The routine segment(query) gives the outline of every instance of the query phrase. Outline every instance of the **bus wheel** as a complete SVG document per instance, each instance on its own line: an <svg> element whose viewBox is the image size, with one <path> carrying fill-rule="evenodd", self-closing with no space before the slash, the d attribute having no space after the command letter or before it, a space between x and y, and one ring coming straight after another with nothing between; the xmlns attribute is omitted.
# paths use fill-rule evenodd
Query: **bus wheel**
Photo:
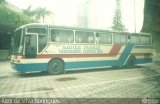
<svg viewBox="0 0 160 104"><path fill-rule="evenodd" d="M134 68L136 64L136 58L133 56L129 58L127 62L127 65L125 65L129 68Z"/></svg>
<svg viewBox="0 0 160 104"><path fill-rule="evenodd" d="M48 73L53 75L62 74L64 71L64 62L62 60L58 59L54 59L50 61L48 65Z"/></svg>

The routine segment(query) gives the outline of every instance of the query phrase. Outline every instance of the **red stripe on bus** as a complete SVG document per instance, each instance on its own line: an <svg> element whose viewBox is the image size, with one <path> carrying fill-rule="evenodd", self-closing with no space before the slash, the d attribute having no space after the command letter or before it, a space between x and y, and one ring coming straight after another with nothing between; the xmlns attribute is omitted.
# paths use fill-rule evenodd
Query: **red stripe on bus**
<svg viewBox="0 0 160 104"><path fill-rule="evenodd" d="M111 50L109 54L111 54L115 56L118 54L121 48L121 45L114 45Z"/></svg>
<svg viewBox="0 0 160 104"><path fill-rule="evenodd" d="M76 58L91 57L114 57L119 54L120 48L121 50L121 45L114 45L109 53L110 54L52 54L42 55L38 55L37 58L50 58L54 57L65 58Z"/></svg>
<svg viewBox="0 0 160 104"><path fill-rule="evenodd" d="M37 55L36 59L37 58L50 58L54 57L63 58L76 58L91 57L114 57L119 54L119 52L122 46L120 45L114 45L108 54L43 54ZM26 58L24 54L22 57L24 60Z"/></svg>

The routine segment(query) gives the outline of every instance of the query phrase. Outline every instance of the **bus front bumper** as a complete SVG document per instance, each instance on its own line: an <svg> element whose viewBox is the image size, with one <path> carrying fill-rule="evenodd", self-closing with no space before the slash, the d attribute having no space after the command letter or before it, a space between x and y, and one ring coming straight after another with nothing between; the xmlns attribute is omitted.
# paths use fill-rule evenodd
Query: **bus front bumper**
<svg viewBox="0 0 160 104"><path fill-rule="evenodd" d="M17 63L11 62L11 65L12 69L13 69L20 72L27 72L40 71L47 71L47 64L45 63L26 63L28 64Z"/></svg>

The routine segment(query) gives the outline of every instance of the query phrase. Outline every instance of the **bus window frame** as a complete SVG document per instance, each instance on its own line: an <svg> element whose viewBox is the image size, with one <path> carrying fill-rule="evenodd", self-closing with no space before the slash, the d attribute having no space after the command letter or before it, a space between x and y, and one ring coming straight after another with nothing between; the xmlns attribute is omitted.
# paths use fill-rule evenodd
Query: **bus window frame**
<svg viewBox="0 0 160 104"><path fill-rule="evenodd" d="M49 36L48 33L49 35L48 28L47 26L28 26L26 27L25 28L25 32L26 36L28 34L37 34L37 38L40 36L38 35L40 34L36 33L27 32L28 28L44 28L46 30L46 34L42 34L47 36L46 37L47 41L46 39L47 43L46 45L41 52L38 52L39 48L39 47L38 43L37 46L38 50L37 48L37 54L39 54L43 53L43 52L47 46L49 40ZM40 39L37 39L37 44L39 40ZM25 45L25 44L24 43L24 45ZM25 53L25 50L24 51Z"/></svg>
<svg viewBox="0 0 160 104"><path fill-rule="evenodd" d="M18 51L17 50L15 51L15 49L14 49L14 54L24 54L23 52L24 52L24 43L21 43L24 42L24 36L26 35L24 34L24 28L19 28L14 31L14 33L20 30L21 32L20 34L22 34L20 35L21 37L20 37L19 48L20 48L20 46L22 46L22 52L21 53L18 53ZM14 38L15 38L15 35L14 35ZM15 42L15 39L14 39L14 42ZM14 47L16 47L14 46ZM15 44L15 43L14 43Z"/></svg>
<svg viewBox="0 0 160 104"><path fill-rule="evenodd" d="M129 44L136 45L141 45L140 36L140 34L129 34L130 40ZM138 43L134 44L136 43L132 43L131 37L133 36L137 36L138 38Z"/></svg>
<svg viewBox="0 0 160 104"><path fill-rule="evenodd" d="M36 54L35 52L36 56L34 57L32 58L34 58L39 54L38 51L38 33L28 33L26 34L25 35L24 48L24 54L26 57L26 36L30 36L28 35L32 36L30 35L34 36L32 35L36 36L36 40L37 38L36 43Z"/></svg>
<svg viewBox="0 0 160 104"><path fill-rule="evenodd" d="M75 37L74 39L75 35L75 31L72 29L68 29L62 28L64 29L58 28L51 28L49 29L50 35L49 34L50 38L50 42L52 43L56 43L61 44L62 43L71 44L75 43ZM73 32L73 41L71 42L60 42L52 41L51 37L52 37L51 31L53 30L51 29L56 30L69 30Z"/></svg>
<svg viewBox="0 0 160 104"><path fill-rule="evenodd" d="M47 27L45 26L27 26L29 27L25 27L25 33L28 34L26 33L30 33L32 32L27 32L28 28L44 28L46 31L46 35L48 35ZM33 34L34 34L34 33L33 32ZM37 32L37 34L38 34L38 33Z"/></svg>
<svg viewBox="0 0 160 104"><path fill-rule="evenodd" d="M112 32L95 32L95 39L96 39L97 35L96 37L97 33L105 33L103 34L107 35L107 33L110 33L111 39L111 43L97 43L96 40L95 41L95 44L99 44L102 45L100 44L105 45L113 45L113 33Z"/></svg>
<svg viewBox="0 0 160 104"><path fill-rule="evenodd" d="M139 37L140 41L140 45L143 45L147 46L152 45L152 43L151 39L152 39L151 35L147 34L140 34L140 39ZM145 44L143 44L141 43L141 39L142 37L146 37L144 38L149 37L149 43L146 44L146 38L145 40Z"/></svg>
<svg viewBox="0 0 160 104"><path fill-rule="evenodd" d="M75 30L75 37L74 35L75 44L96 44L95 39L95 31L91 31L81 30ZM86 42L88 43L82 42L76 42L76 33L77 31L88 32L93 33L93 37L94 41L92 43Z"/></svg>
<svg viewBox="0 0 160 104"><path fill-rule="evenodd" d="M112 35L112 44L124 45L128 44L128 34L123 33L119 32L120 33L116 32L113 32ZM120 42L121 43L115 43L114 40L115 40L114 37L115 36L117 35L121 36L119 37L120 39L122 35L123 36L125 36L126 37L125 42L126 43L122 43L121 39Z"/></svg>

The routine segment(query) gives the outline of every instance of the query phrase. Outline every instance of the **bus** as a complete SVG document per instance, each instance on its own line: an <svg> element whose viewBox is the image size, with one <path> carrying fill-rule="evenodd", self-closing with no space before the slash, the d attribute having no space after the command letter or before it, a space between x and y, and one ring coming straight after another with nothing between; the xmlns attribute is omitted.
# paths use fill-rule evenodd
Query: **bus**
<svg viewBox="0 0 160 104"><path fill-rule="evenodd" d="M51 74L61 74L68 70L86 69L103 68L110 66L124 66L133 67L137 64L140 64L152 62L152 38L150 34L146 33L138 33L118 32L109 30L93 29L73 27L61 26L56 26L44 24L36 23L31 23L19 27L15 30L12 39L12 46L11 65L14 70L21 72L47 71Z"/></svg>

